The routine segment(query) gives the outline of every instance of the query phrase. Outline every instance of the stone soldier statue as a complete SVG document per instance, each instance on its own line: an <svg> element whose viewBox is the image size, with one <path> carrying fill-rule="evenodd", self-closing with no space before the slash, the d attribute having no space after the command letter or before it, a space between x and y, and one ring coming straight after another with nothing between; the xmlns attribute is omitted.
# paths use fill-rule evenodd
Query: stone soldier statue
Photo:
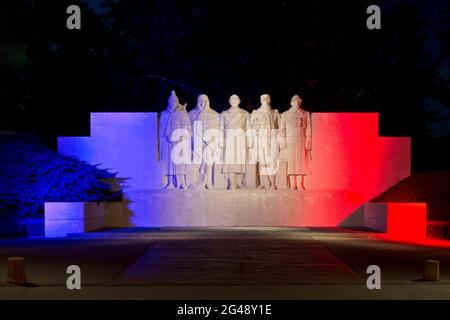
<svg viewBox="0 0 450 320"><path fill-rule="evenodd" d="M229 109L221 113L220 122L220 129L223 130L224 138L223 148L224 146L222 173L227 174L228 184L228 189L234 190L244 187L243 179L245 174L248 152L248 148L251 147L252 140L247 134L247 130L250 130L251 126L250 121L250 113L239 107L241 101L239 97L235 94L230 97L229 102L231 106Z"/></svg>
<svg viewBox="0 0 450 320"><path fill-rule="evenodd" d="M252 112L251 118L252 126L257 138L257 158L259 167L260 181L261 179L260 187L269 190L276 190L276 175L278 170L279 154L278 129L280 118L279 111L271 108L271 98L269 94L265 94L260 97L261 106Z"/></svg>
<svg viewBox="0 0 450 320"><path fill-rule="evenodd" d="M186 110L186 105L181 105L175 92L172 90L167 109L161 113L159 133L160 149L161 159L163 163L163 170L164 174L167 178L167 183L164 188L170 189L173 188L186 189L186 164L190 161L191 155L190 153L191 127L188 114ZM176 151L181 150L181 155Z"/></svg>
<svg viewBox="0 0 450 320"><path fill-rule="evenodd" d="M311 174L310 167L310 152L312 148L310 113L302 109L302 100L297 94L291 98L291 108L282 114L280 128L280 142L282 149L286 149L287 171L289 187L292 190L300 189L305 190L305 186L304 177Z"/></svg>
<svg viewBox="0 0 450 320"><path fill-rule="evenodd" d="M210 107L210 102L208 96L204 94L200 94L197 99L197 104L195 108L188 113L191 125L192 125L193 141L194 162L198 167L198 171L197 182L189 187L194 188L213 189L213 167L218 154L220 158L219 147L219 139L221 138L219 135L220 119L220 115Z"/></svg>

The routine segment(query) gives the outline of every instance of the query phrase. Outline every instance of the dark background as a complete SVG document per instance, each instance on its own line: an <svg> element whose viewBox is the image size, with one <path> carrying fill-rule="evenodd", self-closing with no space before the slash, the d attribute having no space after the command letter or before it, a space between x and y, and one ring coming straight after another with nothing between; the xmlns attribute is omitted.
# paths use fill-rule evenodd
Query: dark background
<svg viewBox="0 0 450 320"><path fill-rule="evenodd" d="M226 1L124 0L110 1L92 0L84 1L6 0L1 3L0 18L0 130L31 131L43 138L51 148L55 148L56 136L89 134L89 111L163 111L171 90L176 90L181 101L193 109L197 94L208 93L213 108L220 112L228 107L228 97L235 92L249 111L258 106L260 94L271 93L274 107L282 111L287 109L292 95L300 94L304 101L304 108L312 112L341 111L380 112L380 130L382 135L413 136L413 171L450 169L450 159L447 150L450 146L450 88L449 84L450 14L449 1L421 1L275 0ZM82 30L67 30L66 25L66 7L77 3L82 9ZM366 29L366 9L373 3L382 8L382 30Z"/></svg>

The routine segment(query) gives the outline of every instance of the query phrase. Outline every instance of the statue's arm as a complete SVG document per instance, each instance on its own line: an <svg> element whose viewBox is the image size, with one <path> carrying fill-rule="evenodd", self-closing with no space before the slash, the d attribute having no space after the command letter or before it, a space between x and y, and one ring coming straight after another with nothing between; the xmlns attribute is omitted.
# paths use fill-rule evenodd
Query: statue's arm
<svg viewBox="0 0 450 320"><path fill-rule="evenodd" d="M185 110L183 113L182 122L181 126L184 131L184 133L182 137L182 140L188 139L189 141L190 139L191 141L193 132L191 122L187 112Z"/></svg>
<svg viewBox="0 0 450 320"><path fill-rule="evenodd" d="M191 121L187 112L185 112L184 117L184 123L183 125L187 131L188 131L190 136L192 137L193 132L192 127L193 123L191 123Z"/></svg>
<svg viewBox="0 0 450 320"><path fill-rule="evenodd" d="M169 142L170 142L170 132L168 132L167 127L169 125L168 122L168 118L167 116L164 112L160 114L159 132L159 136L160 144L165 140Z"/></svg>
<svg viewBox="0 0 450 320"><path fill-rule="evenodd" d="M279 126L279 140L280 148L283 149L287 148L287 142L286 135L287 137L286 122L286 115L284 114L282 114L280 119Z"/></svg>
<svg viewBox="0 0 450 320"><path fill-rule="evenodd" d="M306 129L305 135L306 137L305 146L308 151L311 151L312 149L312 137L311 118L311 113L307 112L305 114L306 120L305 118L306 126L305 131Z"/></svg>
<svg viewBox="0 0 450 320"><path fill-rule="evenodd" d="M254 111L250 114L250 119L252 131L256 134L258 133L259 125L257 113L258 112Z"/></svg>
<svg viewBox="0 0 450 320"><path fill-rule="evenodd" d="M251 116L248 112L246 115L245 122L246 120L246 131L247 147L249 148L253 148L254 146L254 131L252 125Z"/></svg>
<svg viewBox="0 0 450 320"><path fill-rule="evenodd" d="M276 124L275 125L279 128L281 120L281 116L278 110L276 108L275 113L275 120Z"/></svg>
<svg viewBox="0 0 450 320"><path fill-rule="evenodd" d="M218 145L220 149L224 148L224 143L225 125L224 118L223 114L219 114L219 133Z"/></svg>

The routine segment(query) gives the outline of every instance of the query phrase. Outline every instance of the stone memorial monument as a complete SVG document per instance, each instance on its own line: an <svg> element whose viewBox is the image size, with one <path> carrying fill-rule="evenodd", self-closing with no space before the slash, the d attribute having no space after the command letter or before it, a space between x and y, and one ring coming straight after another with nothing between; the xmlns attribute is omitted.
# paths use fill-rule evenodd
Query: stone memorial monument
<svg viewBox="0 0 450 320"><path fill-rule="evenodd" d="M176 94L172 91L167 109L159 115L155 112L104 112L90 114L90 136L58 137L58 151L64 155L76 157L91 164L117 172L117 179L125 184L120 201L102 203L45 202L45 232L48 237L65 236L72 233L87 232L98 228L145 227L235 227L386 226L386 217L398 214L390 204L372 209L370 200L410 175L411 153L411 139L406 137L386 137L379 134L379 117L377 113L316 113L310 114L302 108L301 98L295 95L291 101L291 108L280 116L270 105L270 95L261 95L261 107L250 114L239 107L240 99L235 94L228 99L231 107L218 116L210 107L207 96L199 95L196 107L188 114L185 107L180 104ZM218 152L204 153L196 165L195 143L212 152L209 129L216 132ZM249 166L255 166L256 159L263 191L252 189L258 184L249 182ZM165 190L161 187L186 189L188 174L196 166L199 180L191 190ZM416 216L426 222L426 206L419 206ZM307 181L307 191L295 192L284 189L288 181L291 188L303 189ZM220 161L210 164L207 160L218 153ZM211 187L215 188L202 193L197 190ZM237 191L224 190L226 177L229 189ZM276 190L276 181L285 183ZM409 213L412 209L398 211ZM309 156L314 149L314 158ZM195 129L201 128L196 136Z"/></svg>

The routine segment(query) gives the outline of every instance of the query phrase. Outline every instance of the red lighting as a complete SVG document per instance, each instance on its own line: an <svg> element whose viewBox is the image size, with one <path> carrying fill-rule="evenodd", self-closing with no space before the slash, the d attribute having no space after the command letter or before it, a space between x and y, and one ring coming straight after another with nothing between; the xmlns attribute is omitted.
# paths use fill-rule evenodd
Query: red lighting
<svg viewBox="0 0 450 320"><path fill-rule="evenodd" d="M426 210L426 204L422 203L388 203L387 218L387 227L386 238L391 240L414 241L422 241L426 239L426 230L427 226L426 217L427 219Z"/></svg>
<svg viewBox="0 0 450 320"><path fill-rule="evenodd" d="M306 215L303 224L309 226L338 226L361 206L404 179L410 176L411 139L404 137L379 137L379 117L377 113L312 113L313 146L311 166L312 172L307 181L308 189L316 191L331 191L336 193L335 197L325 201L309 201L302 210Z"/></svg>
<svg viewBox="0 0 450 320"><path fill-rule="evenodd" d="M426 230L427 228L427 208L425 203L388 203L387 218L387 232L377 237L379 239L387 241L410 245L433 247L450 247L450 241L446 240L434 239L427 238Z"/></svg>

